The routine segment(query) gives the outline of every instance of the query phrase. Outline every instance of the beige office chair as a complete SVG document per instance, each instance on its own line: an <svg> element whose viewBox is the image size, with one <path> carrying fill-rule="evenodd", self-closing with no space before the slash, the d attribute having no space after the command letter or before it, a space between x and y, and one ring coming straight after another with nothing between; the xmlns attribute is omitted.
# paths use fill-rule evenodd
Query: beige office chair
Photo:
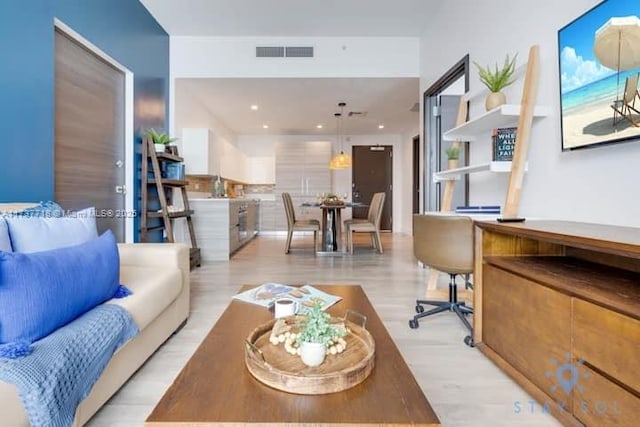
<svg viewBox="0 0 640 427"><path fill-rule="evenodd" d="M355 219L344 221L347 238L347 243L350 253L353 253L353 232L363 232L370 233L373 247L378 249L379 253L383 253L382 245L379 230L385 198L385 193L383 192L373 194L373 196L369 207L368 216L366 220Z"/></svg>
<svg viewBox="0 0 640 427"><path fill-rule="evenodd" d="M449 274L449 301L416 300L416 315L408 322L411 329L419 327L418 320L431 315L446 311L454 311L471 334L464 339L467 345L473 346L472 333L472 327L466 316L473 313L473 309L467 306L464 301L459 302L457 294L456 275L460 274L467 275L473 273L474 259L473 221L470 217L444 214L414 214L413 219L413 229L414 255L421 262L435 269ZM430 305L436 307L425 312L423 305Z"/></svg>
<svg viewBox="0 0 640 427"><path fill-rule="evenodd" d="M286 255L290 252L291 243L294 230L295 231L313 231L314 235L314 254L317 249L317 235L320 230L320 222L314 219L308 220L297 220L295 216L295 209L291 197L289 193L283 192L282 197L287 218L288 232L285 250Z"/></svg>

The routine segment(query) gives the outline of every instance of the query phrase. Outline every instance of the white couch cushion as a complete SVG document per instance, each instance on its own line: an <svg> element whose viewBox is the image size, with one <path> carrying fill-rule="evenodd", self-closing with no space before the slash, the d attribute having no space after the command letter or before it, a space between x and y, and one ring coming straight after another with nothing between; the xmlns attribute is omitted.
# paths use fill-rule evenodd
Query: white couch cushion
<svg viewBox="0 0 640 427"><path fill-rule="evenodd" d="M106 303L116 304L126 309L132 316L141 331L148 325L177 298L182 289L182 280L181 271L175 268L141 267L122 265L120 272L120 283L129 288L134 294L121 299L111 299Z"/></svg>

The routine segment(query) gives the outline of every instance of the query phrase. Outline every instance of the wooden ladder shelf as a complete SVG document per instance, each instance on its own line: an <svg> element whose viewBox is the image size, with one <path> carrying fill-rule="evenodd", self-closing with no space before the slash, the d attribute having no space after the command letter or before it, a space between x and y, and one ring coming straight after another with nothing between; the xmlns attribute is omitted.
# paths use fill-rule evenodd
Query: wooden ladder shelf
<svg viewBox="0 0 640 427"><path fill-rule="evenodd" d="M502 215L503 218L517 218L519 210L524 175L529 147L540 70L539 65L539 45L532 45L530 49L524 82L519 114L514 152L507 190L505 204ZM446 180L441 206L441 211L451 211L453 194L456 180ZM468 111L468 100L466 96L461 96L456 125L460 126L467 121ZM436 289L439 273L432 268L427 286L427 292ZM460 147L462 141L455 141L452 146Z"/></svg>
<svg viewBox="0 0 640 427"><path fill-rule="evenodd" d="M164 178L162 172L162 164L183 162L183 158L177 155L163 152L156 152L151 138L145 137L142 146L141 195L142 201L141 232L141 242L149 242L150 233L163 232L163 241L170 243L175 243L173 218L185 218L187 223L191 246L190 251L190 268L200 266L200 250L197 245L192 219L193 212L190 208L186 188L188 182L183 180ZM172 198L172 189L180 188L183 205L183 209L176 211L169 209ZM156 187L160 209L156 210L150 209L150 198L149 187ZM161 225L149 226L149 219L159 218L163 221Z"/></svg>

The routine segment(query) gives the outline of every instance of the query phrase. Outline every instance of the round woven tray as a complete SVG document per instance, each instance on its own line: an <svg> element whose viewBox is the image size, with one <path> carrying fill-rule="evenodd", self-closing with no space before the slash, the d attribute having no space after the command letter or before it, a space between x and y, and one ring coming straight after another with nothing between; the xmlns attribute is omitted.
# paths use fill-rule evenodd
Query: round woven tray
<svg viewBox="0 0 640 427"><path fill-rule="evenodd" d="M350 331L344 338L347 343L347 347L342 353L334 355L327 354L323 363L316 367L308 367L301 361L300 357L289 354L284 349L283 343L276 346L270 343L269 337L276 320L276 318L258 327L248 336L245 352L245 363L250 373L259 381L273 388L287 392L298 394L325 394L343 391L360 383L368 377L374 367L375 359L375 344L372 336L366 329L350 321L345 322ZM291 316L292 321L297 317Z"/></svg>

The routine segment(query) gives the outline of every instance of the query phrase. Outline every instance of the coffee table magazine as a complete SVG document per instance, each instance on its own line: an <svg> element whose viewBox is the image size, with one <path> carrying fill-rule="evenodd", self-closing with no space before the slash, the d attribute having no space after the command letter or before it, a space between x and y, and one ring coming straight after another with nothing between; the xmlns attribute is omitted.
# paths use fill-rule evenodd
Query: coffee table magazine
<svg viewBox="0 0 640 427"><path fill-rule="evenodd" d="M275 300L282 298L292 299L299 302L300 308L298 314L305 314L317 303L321 304L324 311L342 299L341 297L326 293L310 285L305 285L298 287L283 284L273 283L265 283L257 287L235 295L233 298L237 300L269 308L273 306Z"/></svg>

